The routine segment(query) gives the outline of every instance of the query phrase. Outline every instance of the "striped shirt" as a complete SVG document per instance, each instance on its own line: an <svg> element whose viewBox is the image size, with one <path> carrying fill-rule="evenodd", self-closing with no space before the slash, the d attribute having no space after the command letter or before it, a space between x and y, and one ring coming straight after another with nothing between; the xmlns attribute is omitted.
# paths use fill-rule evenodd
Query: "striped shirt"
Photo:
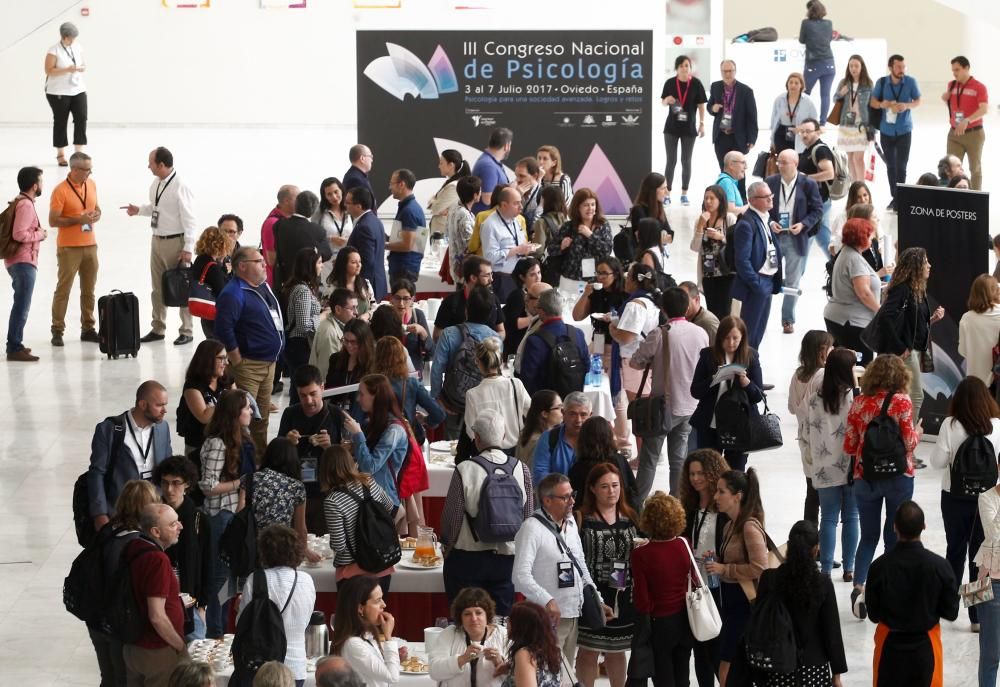
<svg viewBox="0 0 1000 687"><path fill-rule="evenodd" d="M356 534L359 509L359 503L341 490L345 488L360 498L365 498L362 483L355 482L341 487L335 487L324 500L324 511L331 549L335 552L334 567L346 566L355 562L351 550L357 550ZM382 504L391 515L396 507L385 492L372 478L368 484L371 496L377 503Z"/></svg>

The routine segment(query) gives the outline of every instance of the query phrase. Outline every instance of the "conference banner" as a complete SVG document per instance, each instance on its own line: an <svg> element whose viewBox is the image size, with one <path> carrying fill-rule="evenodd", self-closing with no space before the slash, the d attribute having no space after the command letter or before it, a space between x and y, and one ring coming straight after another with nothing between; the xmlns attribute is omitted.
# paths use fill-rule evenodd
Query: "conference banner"
<svg viewBox="0 0 1000 687"><path fill-rule="evenodd" d="M947 414L949 402L958 384L965 376L964 359L958 354L958 323L967 309L966 303L972 283L980 275L988 272L988 257L990 249L988 193L926 186L899 185L897 193L899 252L911 247L922 247L926 249L931 266L928 288L928 298L931 311L943 305L946 317L930 327L933 344L934 372L922 374L924 400L921 412L925 431L935 435Z"/></svg>
<svg viewBox="0 0 1000 687"><path fill-rule="evenodd" d="M439 179L437 164L441 150L455 148L473 165L496 127L510 128L514 134L510 157L505 161L510 178L517 159L534 154L541 144L556 145L562 156L563 171L571 176L574 189L589 187L597 193L605 214L627 214L642 177L651 170L651 105L659 94L652 92L652 31L553 30L537 31L413 31L357 31L357 84L358 140L372 147L375 160L372 176L381 187L395 168L410 168L418 179Z"/></svg>

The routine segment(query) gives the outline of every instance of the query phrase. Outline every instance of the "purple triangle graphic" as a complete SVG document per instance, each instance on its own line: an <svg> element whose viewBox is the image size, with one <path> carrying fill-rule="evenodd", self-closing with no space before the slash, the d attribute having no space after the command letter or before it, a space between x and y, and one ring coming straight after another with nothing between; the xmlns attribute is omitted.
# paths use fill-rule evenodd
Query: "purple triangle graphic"
<svg viewBox="0 0 1000 687"><path fill-rule="evenodd" d="M631 200L620 178L609 160L599 145L595 144L589 156L574 183L574 187L578 189L586 187L592 189L597 195L600 201L601 207L605 215L623 215L628 214L632 204Z"/></svg>

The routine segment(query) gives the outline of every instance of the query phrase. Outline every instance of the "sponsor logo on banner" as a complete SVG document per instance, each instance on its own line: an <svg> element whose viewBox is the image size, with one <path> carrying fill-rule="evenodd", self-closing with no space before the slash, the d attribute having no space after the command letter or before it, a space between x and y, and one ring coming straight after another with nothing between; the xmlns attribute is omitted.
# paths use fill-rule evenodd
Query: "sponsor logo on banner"
<svg viewBox="0 0 1000 687"><path fill-rule="evenodd" d="M773 62L787 62L787 50L783 49L775 49L773 52Z"/></svg>
<svg viewBox="0 0 1000 687"><path fill-rule="evenodd" d="M363 71L364 75L384 90L400 100L404 100L406 95L425 100L439 99L439 95L458 92L458 81L450 60L441 45L438 45L426 67L416 55L406 48L394 43L384 43L389 54L371 61Z"/></svg>
<svg viewBox="0 0 1000 687"><path fill-rule="evenodd" d="M630 127L639 126L639 116L635 115L624 115L621 117L623 126Z"/></svg>
<svg viewBox="0 0 1000 687"><path fill-rule="evenodd" d="M592 114L588 114L583 117L582 123L582 127L586 127L588 128L592 127L596 127L596 123L595 119Z"/></svg>
<svg viewBox="0 0 1000 687"><path fill-rule="evenodd" d="M563 116L559 122L558 122L557 126L564 128L571 128L575 126L570 117L568 116Z"/></svg>
<svg viewBox="0 0 1000 687"><path fill-rule="evenodd" d="M496 126L496 120L494 117L476 114L470 115L475 127L491 127Z"/></svg>
<svg viewBox="0 0 1000 687"><path fill-rule="evenodd" d="M617 126L617 122L615 121L614 116L609 114L610 115L605 115L604 120L601 124L602 127L612 127Z"/></svg>

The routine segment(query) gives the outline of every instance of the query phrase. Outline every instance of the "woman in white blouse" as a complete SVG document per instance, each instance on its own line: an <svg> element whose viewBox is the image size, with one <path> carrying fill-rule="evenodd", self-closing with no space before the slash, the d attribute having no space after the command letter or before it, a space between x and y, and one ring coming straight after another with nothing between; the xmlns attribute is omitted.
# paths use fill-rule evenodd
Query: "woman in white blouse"
<svg viewBox="0 0 1000 687"><path fill-rule="evenodd" d="M286 637L286 653L283 663L291 672L297 683L301 684L307 677L304 633L312 614L315 603L316 593L312 576L298 573L297 567L304 557L304 542L295 530L282 524L271 524L260 533L258 541L258 552L260 567L253 575L264 573L268 596L281 612ZM240 614L253 599L253 578L244 587L240 602Z"/></svg>
<svg viewBox="0 0 1000 687"><path fill-rule="evenodd" d="M992 385L993 367L993 348L997 343L1000 336L1000 286L995 278L987 273L976 278L970 290L967 305L969 309L962 317L959 324L959 334L958 351L966 360L966 375L977 377L988 386Z"/></svg>
<svg viewBox="0 0 1000 687"><path fill-rule="evenodd" d="M400 678L400 662L397 641L392 637L395 626L394 616L387 612L382 590L376 578L366 575L357 575L338 584L338 596L330 651L331 655L341 655L369 687L387 687L398 682Z"/></svg>
<svg viewBox="0 0 1000 687"><path fill-rule="evenodd" d="M471 587L460 591L452 604L451 616L461 624L450 626L441 633L432 646L428 648L431 680L437 681L441 687L468 687L472 684L472 672L476 671L476 687L498 687L502 682L503 676L495 677L495 671L505 663L504 654L507 644L507 635L504 627L494 624L495 605L489 594L481 588Z"/></svg>
<svg viewBox="0 0 1000 687"><path fill-rule="evenodd" d="M973 562L978 566L979 578L991 577L994 599L976 606L981 627L979 637L980 654L979 663L979 685L996 685L998 666L1000 662L1000 485L981 493L978 499L978 508L984 534L984 539Z"/></svg>
<svg viewBox="0 0 1000 687"><path fill-rule="evenodd" d="M66 131L70 112L73 116L74 124L73 144L76 151L81 151L87 143L86 127L88 110L86 90L83 77L86 66L82 48L76 41L79 34L77 27L68 21L60 25L60 41L47 51L44 66L46 76L45 87L46 96L53 114L53 145L57 151L58 165L64 167L68 165L63 151L68 144Z"/></svg>
<svg viewBox="0 0 1000 687"><path fill-rule="evenodd" d="M520 379L506 377L501 374L502 366L501 344L497 338L489 337L478 344L476 348L476 363L483 377L481 383L467 392L464 419L466 431L470 439L474 439L472 427L476 419L484 412L495 412L505 419L506 429L503 440L498 447L512 454L517 444L519 436L524 425L524 419L532 401Z"/></svg>
<svg viewBox="0 0 1000 687"><path fill-rule="evenodd" d="M973 447L972 442L965 444L966 440L977 435L984 436L991 446L985 448L991 452L994 462L1000 449L1000 409L985 385L976 377L967 377L957 386L950 402L949 415L942 423L930 460L932 467L943 468L941 486L941 507L947 546L946 557L953 570L956 580L961 584L967 560L970 580L977 579L977 567L973 559L983 540L983 529L977 518L976 502L967 498L963 493L962 484L953 484L951 471L964 443L966 453ZM974 627L979 623L977 606L968 607L970 620Z"/></svg>
<svg viewBox="0 0 1000 687"><path fill-rule="evenodd" d="M321 182L320 191L320 203L317 212L311 219L325 230L332 249L332 255L330 260L323 263L323 272L321 276L321 282L325 282L332 271L333 264L340 249L346 245L350 237L353 225L352 219L347 211L343 201L345 190L341 181L335 177L328 177Z"/></svg>
<svg viewBox="0 0 1000 687"><path fill-rule="evenodd" d="M446 178L441 187L430 200L428 206L429 227L431 233L438 233L443 236L447 235L447 217L450 211L459 201L457 190L457 183L460 178L471 175L469 164L465 161L459 151L452 149L447 149L442 152L439 158L438 168L441 176Z"/></svg>

